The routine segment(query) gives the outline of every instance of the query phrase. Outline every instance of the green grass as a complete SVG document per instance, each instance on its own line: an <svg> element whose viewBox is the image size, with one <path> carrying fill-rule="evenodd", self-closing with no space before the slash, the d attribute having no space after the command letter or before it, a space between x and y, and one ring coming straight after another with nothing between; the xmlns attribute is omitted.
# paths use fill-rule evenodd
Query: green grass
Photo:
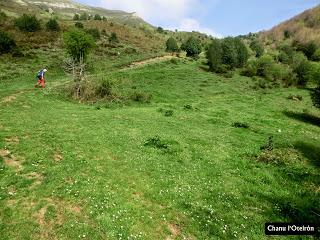
<svg viewBox="0 0 320 240"><path fill-rule="evenodd" d="M141 104L132 102L122 107L107 108L75 103L55 94L55 86L68 78L57 70L52 75L48 72L48 89L33 89L34 75L27 66L20 75L11 80L7 79L0 82L0 99L16 93L12 101L0 104L0 149L9 149L12 158L23 160L20 172L0 161L0 234L2 239L163 239L169 237L179 239L268 239L264 234L264 223L280 221L314 221L319 223L320 205L319 198L320 114L312 105L307 90L292 88L254 91L251 79L236 75L232 78L226 79L202 70L197 62L180 60L178 64L164 62L134 69L118 71L114 70L99 75L117 82L117 91L121 94L128 94L136 90L152 95L151 104ZM273 136L274 151L269 152L271 163L259 162L256 157L261 154L260 147L267 143L269 136ZM233 128L235 122L245 122L250 128ZM303 96L303 101L288 100L289 94ZM280 155L281 161L272 163L272 159ZM37 177L27 178L30 173L38 173ZM100 64L112 67L112 61ZM1 69L8 65L3 61ZM13 141L14 137L20 141Z"/></svg>

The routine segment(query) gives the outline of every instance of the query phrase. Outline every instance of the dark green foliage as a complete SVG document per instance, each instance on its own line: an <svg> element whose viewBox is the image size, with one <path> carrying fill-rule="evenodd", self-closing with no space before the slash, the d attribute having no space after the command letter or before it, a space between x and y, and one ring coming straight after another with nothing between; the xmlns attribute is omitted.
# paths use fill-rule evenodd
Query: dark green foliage
<svg viewBox="0 0 320 240"><path fill-rule="evenodd" d="M75 14L73 18L74 21L76 21L80 20L80 15L79 14Z"/></svg>
<svg viewBox="0 0 320 240"><path fill-rule="evenodd" d="M162 33L164 33L164 29L162 27L158 27L157 30L157 32Z"/></svg>
<svg viewBox="0 0 320 240"><path fill-rule="evenodd" d="M0 11L0 24L6 20L7 18L7 16L4 12Z"/></svg>
<svg viewBox="0 0 320 240"><path fill-rule="evenodd" d="M166 51L169 52L178 52L179 50L178 44L177 43L175 39L171 37L166 41Z"/></svg>
<svg viewBox="0 0 320 240"><path fill-rule="evenodd" d="M99 14L95 14L94 19L95 20L102 20L101 16Z"/></svg>
<svg viewBox="0 0 320 240"><path fill-rule="evenodd" d="M202 48L201 47L201 43L199 39L192 37L190 37L186 42L182 44L181 49L184 51L186 51L188 57L194 57L198 56L201 52Z"/></svg>
<svg viewBox="0 0 320 240"><path fill-rule="evenodd" d="M86 21L84 20L89 20L90 19L88 14L84 12L84 13L81 14L79 18L81 20Z"/></svg>
<svg viewBox="0 0 320 240"><path fill-rule="evenodd" d="M222 52L222 62L227 65L233 68L237 66L237 52L235 47L233 38L229 37L224 39L223 40L221 44Z"/></svg>
<svg viewBox="0 0 320 240"><path fill-rule="evenodd" d="M75 61L80 61L83 57L83 60L85 60L89 52L94 46L94 41L92 36L79 29L74 28L70 30L63 35L64 42L67 52Z"/></svg>
<svg viewBox="0 0 320 240"><path fill-rule="evenodd" d="M16 44L13 38L5 32L1 31L0 32L0 54L7 53L13 50L16 46Z"/></svg>
<svg viewBox="0 0 320 240"><path fill-rule="evenodd" d="M243 67L246 63L249 57L248 49L247 48L240 38L234 38L234 39L233 43L236 50L237 56L237 62L236 67L241 68L239 67Z"/></svg>
<svg viewBox="0 0 320 240"><path fill-rule="evenodd" d="M24 15L20 17L15 20L15 26L19 28L19 30L27 32L35 32L40 30L41 28L40 22L35 16L31 15L22 14Z"/></svg>
<svg viewBox="0 0 320 240"><path fill-rule="evenodd" d="M306 58L306 57L301 54L296 54L294 57L292 67L294 72L297 76L297 85L300 86L305 87L312 76L312 67L310 63Z"/></svg>
<svg viewBox="0 0 320 240"><path fill-rule="evenodd" d="M263 55L264 51L263 45L261 43L258 39L254 39L250 44L250 48L255 52L255 56L259 58L260 57Z"/></svg>
<svg viewBox="0 0 320 240"><path fill-rule="evenodd" d="M273 67L275 63L273 58L269 55L264 55L256 61L256 75L262 77L270 79L271 77L271 72Z"/></svg>
<svg viewBox="0 0 320 240"><path fill-rule="evenodd" d="M313 104L315 107L320 108L320 84L318 87L311 92L311 96Z"/></svg>
<svg viewBox="0 0 320 240"><path fill-rule="evenodd" d="M112 32L109 38L109 42L112 43L118 43L119 41L116 33L114 32Z"/></svg>
<svg viewBox="0 0 320 240"><path fill-rule="evenodd" d="M249 124L244 122L234 122L232 125L232 127L237 128L243 128L248 129L249 128Z"/></svg>
<svg viewBox="0 0 320 240"><path fill-rule="evenodd" d="M215 72L219 72L219 69L222 63L222 54L221 41L217 39L213 39L206 53L207 60L211 71Z"/></svg>
<svg viewBox="0 0 320 240"><path fill-rule="evenodd" d="M75 25L75 27L80 28L78 29L83 29L84 27L84 25L80 22L76 22Z"/></svg>
<svg viewBox="0 0 320 240"><path fill-rule="evenodd" d="M280 52L278 58L279 61L286 64L291 64L293 60L293 57L295 53L295 50L291 45L285 44L278 47L278 48Z"/></svg>
<svg viewBox="0 0 320 240"><path fill-rule="evenodd" d="M150 138L144 143L144 146L147 146L159 149L167 149L169 147L168 144L161 140L159 136L154 136L156 137Z"/></svg>
<svg viewBox="0 0 320 240"><path fill-rule="evenodd" d="M164 116L169 117L173 116L174 112L173 110L165 110L164 115Z"/></svg>
<svg viewBox="0 0 320 240"><path fill-rule="evenodd" d="M136 102L143 103L150 103L152 96L152 95L144 93L145 92L136 91L132 93L130 98L132 98L130 99Z"/></svg>
<svg viewBox="0 0 320 240"><path fill-rule="evenodd" d="M60 27L56 19L51 19L46 23L46 27L47 31L53 31L57 32L60 31Z"/></svg>
<svg viewBox="0 0 320 240"><path fill-rule="evenodd" d="M292 44L296 47L297 51L300 51L304 53L306 57L310 60L312 60L313 56L317 49L317 45L313 41L306 43L301 43L296 41Z"/></svg>
<svg viewBox="0 0 320 240"><path fill-rule="evenodd" d="M287 39L291 37L292 35L292 34L289 30L285 30L284 32L284 36L286 40Z"/></svg>
<svg viewBox="0 0 320 240"><path fill-rule="evenodd" d="M101 32L101 33L103 36L107 36L107 33L105 29L104 28Z"/></svg>
<svg viewBox="0 0 320 240"><path fill-rule="evenodd" d="M98 29L96 28L89 28L91 29L87 29L86 32L89 34L96 40L100 39L101 35L100 37L100 33Z"/></svg>
<svg viewBox="0 0 320 240"><path fill-rule="evenodd" d="M313 61L320 61L320 48L318 48L313 55L312 58Z"/></svg>

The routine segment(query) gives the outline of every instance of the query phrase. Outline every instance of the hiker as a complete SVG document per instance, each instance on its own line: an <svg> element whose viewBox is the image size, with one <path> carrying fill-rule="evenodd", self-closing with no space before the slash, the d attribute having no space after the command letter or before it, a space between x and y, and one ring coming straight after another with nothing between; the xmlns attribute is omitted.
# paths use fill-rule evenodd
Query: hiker
<svg viewBox="0 0 320 240"><path fill-rule="evenodd" d="M47 69L44 69L40 70L37 74L38 82L36 86L40 87L40 85L43 89L45 86L45 80L44 76L47 71Z"/></svg>

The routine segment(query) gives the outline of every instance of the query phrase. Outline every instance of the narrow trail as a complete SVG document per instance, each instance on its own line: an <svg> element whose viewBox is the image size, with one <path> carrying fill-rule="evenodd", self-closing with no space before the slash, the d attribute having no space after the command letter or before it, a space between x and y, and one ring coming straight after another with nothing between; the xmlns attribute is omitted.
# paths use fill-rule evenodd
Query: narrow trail
<svg viewBox="0 0 320 240"><path fill-rule="evenodd" d="M168 60L178 57L170 55L164 55L166 56L155 57L140 61L133 62L128 66L124 68L120 69L123 70L127 70L129 69L141 67L146 65L151 64L158 62L160 62Z"/></svg>

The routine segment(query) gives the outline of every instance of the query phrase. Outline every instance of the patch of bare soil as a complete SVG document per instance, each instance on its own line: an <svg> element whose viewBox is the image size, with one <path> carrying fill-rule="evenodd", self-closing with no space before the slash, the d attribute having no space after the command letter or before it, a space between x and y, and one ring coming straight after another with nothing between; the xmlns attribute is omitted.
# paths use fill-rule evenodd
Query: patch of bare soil
<svg viewBox="0 0 320 240"><path fill-rule="evenodd" d="M5 149L0 149L0 157L2 157L6 165L15 169L18 171L20 171L22 168L22 161L17 159L14 155L11 154L9 150Z"/></svg>
<svg viewBox="0 0 320 240"><path fill-rule="evenodd" d="M170 232L171 232L171 236L166 237L166 240L173 240L175 239L180 235L181 231L181 230L178 225L174 224L168 224L168 226L167 226Z"/></svg>
<svg viewBox="0 0 320 240"><path fill-rule="evenodd" d="M61 151L56 151L54 155L54 161L59 162L64 159L63 158Z"/></svg>
<svg viewBox="0 0 320 240"><path fill-rule="evenodd" d="M14 137L9 137L5 138L5 140L6 144L10 145L11 144L19 144L20 141L18 137L16 136L12 136Z"/></svg>
<svg viewBox="0 0 320 240"><path fill-rule="evenodd" d="M33 182L31 186L31 188L37 187L37 186L41 185L41 182L42 184L44 178L43 175L40 174L36 172L32 172L30 173L24 175L24 176L26 179L33 180Z"/></svg>
<svg viewBox="0 0 320 240"><path fill-rule="evenodd" d="M169 60L173 58L176 58L176 56L168 55L164 56L158 57L147 59L142 61L132 62L129 67L124 68L124 69L128 69L132 68L139 67L149 64L156 63L154 62L159 62Z"/></svg>

